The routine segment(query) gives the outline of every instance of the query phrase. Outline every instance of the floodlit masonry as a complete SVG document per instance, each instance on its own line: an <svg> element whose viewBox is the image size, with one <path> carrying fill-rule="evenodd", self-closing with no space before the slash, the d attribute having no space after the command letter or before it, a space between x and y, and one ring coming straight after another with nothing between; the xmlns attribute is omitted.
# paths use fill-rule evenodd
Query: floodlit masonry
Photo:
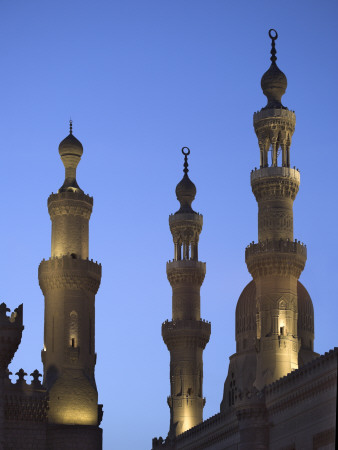
<svg viewBox="0 0 338 450"><path fill-rule="evenodd" d="M286 75L277 67L275 43L277 32L270 29L269 34L272 41L271 64L261 81L263 92L267 98L267 105L254 115L254 128L258 139L260 162L260 168L251 171L251 186L258 204L258 242L249 244L245 251L245 260L252 278L239 297L236 309L236 353L230 356L230 363L219 413L181 433L169 432L166 438L153 438L152 449L183 450L292 450L311 449L334 450L337 394L337 371L338 349L336 348L321 356L314 352L314 311L312 301L307 291L298 279L305 265L307 254L306 246L293 237L293 206L300 184L300 172L291 166L291 142L295 127L295 113L283 106L281 100L287 86ZM191 311L190 297L186 296L182 301L181 309ZM171 423L175 420L172 412Z"/></svg>

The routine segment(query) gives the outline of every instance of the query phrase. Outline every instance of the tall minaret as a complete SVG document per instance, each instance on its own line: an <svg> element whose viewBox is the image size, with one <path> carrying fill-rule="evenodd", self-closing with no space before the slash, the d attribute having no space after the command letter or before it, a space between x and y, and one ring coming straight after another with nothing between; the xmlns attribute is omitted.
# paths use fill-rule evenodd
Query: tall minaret
<svg viewBox="0 0 338 450"><path fill-rule="evenodd" d="M275 41L278 36L276 30L270 30L269 35L272 41L271 66L263 76L261 82L262 89L267 98L267 105L254 115L254 126L260 149L260 169L251 172L251 187L258 203L258 243L251 243L246 250L246 263L255 283L256 289L257 352L257 366L255 386L259 389L298 368L298 353L300 346L300 341L297 335L297 318L298 314L297 295L297 281L305 265L307 252L305 246L293 238L293 202L299 189L300 177L298 169L290 168L290 150L291 140L295 127L295 114L282 105L281 98L287 88L287 78L276 65ZM271 165L269 166L268 153L271 149ZM278 160L281 152L281 161Z"/></svg>
<svg viewBox="0 0 338 450"><path fill-rule="evenodd" d="M195 426L203 421L203 409L205 402L202 392L203 376L203 366L202 353L210 338L211 324L201 319L200 312L200 289L206 273L206 265L198 260L198 243L203 223L203 216L192 210L191 204L196 194L196 188L189 178L187 157L190 153L189 148L185 147L181 149L184 156L184 175L176 188L176 195L181 207L175 214L169 216L169 224L174 243L174 260L167 263L167 276L172 288L172 321L165 321L162 326L162 333L163 339L170 352L170 377L171 393L168 399L171 415L169 436L174 437Z"/></svg>
<svg viewBox="0 0 338 450"><path fill-rule="evenodd" d="M59 144L59 152L65 168L65 182L56 194L51 194L48 200L48 209L52 223L51 259L41 261L39 268L39 283L45 298L44 347L42 351L42 360L44 367L44 383L49 392L49 410L48 419L50 424L75 425L91 425L93 429L99 424L101 414L94 374L96 360L95 345L95 295L99 287L101 278L101 265L88 259L89 221L93 204L93 198L85 194L79 187L76 180L76 169L83 152L82 144L72 135L72 124L70 121L70 134ZM81 448L99 448L90 443L86 432Z"/></svg>

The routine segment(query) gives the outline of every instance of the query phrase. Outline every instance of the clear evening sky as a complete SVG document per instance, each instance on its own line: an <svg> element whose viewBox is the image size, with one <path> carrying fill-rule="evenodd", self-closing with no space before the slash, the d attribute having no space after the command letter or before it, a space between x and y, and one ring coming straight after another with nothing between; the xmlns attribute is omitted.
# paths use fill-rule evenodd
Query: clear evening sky
<svg viewBox="0 0 338 450"><path fill-rule="evenodd" d="M294 206L294 236L308 245L308 261L300 279L312 297L315 310L315 350L321 354L337 345L338 211L337 199L338 141L337 133L338 9L337 1L167 0L53 0L0 0L0 94L1 214L0 227L1 279L0 299L13 309L23 301L25 326L22 343L11 365L13 374L22 366L29 375L36 367L42 372L40 354L43 344L43 297L38 285L37 271L40 260L50 256L50 221L45 201L63 184L64 170L58 154L58 144L67 134L70 115L74 122L74 134L84 145L84 154L78 169L78 183L85 192L94 196L94 209L90 225L90 257L103 264L103 280L96 298L96 377L100 400L104 405L104 450L150 449L152 437L167 434L169 423L169 354L161 338L161 322L171 318L171 288L166 278L165 263L174 256L167 216L179 209L174 190L183 174L182 146L190 146L189 175L198 188L194 208L204 215L204 227L200 239L199 258L207 263L207 275L201 291L201 316L212 323L211 339L204 353L205 418L218 412L230 355L235 352L234 317L237 299L250 278L244 260L244 247L257 238L257 205L250 187L250 171L259 165L259 151L252 124L252 114L267 104L260 87L260 78L269 66L270 49L269 28L278 29L277 63L288 79L288 88L282 103L296 112L297 122L291 149L291 165L301 169L301 187Z"/></svg>

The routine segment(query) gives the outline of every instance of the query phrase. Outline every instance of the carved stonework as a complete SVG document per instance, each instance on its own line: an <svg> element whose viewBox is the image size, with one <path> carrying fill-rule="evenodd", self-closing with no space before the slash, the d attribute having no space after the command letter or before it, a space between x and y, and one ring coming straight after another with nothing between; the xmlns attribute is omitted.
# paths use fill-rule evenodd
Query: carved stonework
<svg viewBox="0 0 338 450"><path fill-rule="evenodd" d="M73 289L77 290L86 289L95 294L99 288L101 277L101 265L89 260L74 259L70 256L65 256L61 258L52 258L46 261L41 261L39 268L39 284L45 296L49 290L56 289Z"/></svg>
<svg viewBox="0 0 338 450"><path fill-rule="evenodd" d="M169 281L172 286L182 283L195 284L193 285L201 286L204 280L206 271L206 267L205 263L198 261L182 260L180 261L173 261L167 263L167 276Z"/></svg>
<svg viewBox="0 0 338 450"><path fill-rule="evenodd" d="M253 192L256 198L257 202L264 200L289 199L295 200L297 194L299 189L299 181L295 178L275 177L267 178L259 178L251 182Z"/></svg>
<svg viewBox="0 0 338 450"><path fill-rule="evenodd" d="M80 216L88 220L89 220L92 212L93 203L93 199L87 195L79 193L67 192L64 192L56 194L51 194L48 200L48 210L52 221L57 215L67 215Z"/></svg>

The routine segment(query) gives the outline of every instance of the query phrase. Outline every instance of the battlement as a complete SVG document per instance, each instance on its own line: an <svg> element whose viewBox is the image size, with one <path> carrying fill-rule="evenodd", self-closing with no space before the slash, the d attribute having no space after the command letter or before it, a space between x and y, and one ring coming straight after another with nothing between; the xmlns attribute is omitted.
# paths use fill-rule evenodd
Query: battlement
<svg viewBox="0 0 338 450"><path fill-rule="evenodd" d="M280 239L279 241L269 240L264 241L256 243L252 242L246 247L245 254L245 259L253 255L261 253L268 253L272 252L283 253L293 253L304 256L306 260L307 254L307 250L306 245L300 242L296 239L295 241L284 240Z"/></svg>
<svg viewBox="0 0 338 450"><path fill-rule="evenodd" d="M265 168L255 169L251 171L251 183L257 180L260 180L264 178L279 177L292 179L293 180L300 184L300 174L299 170L295 168L283 167L263 167Z"/></svg>
<svg viewBox="0 0 338 450"><path fill-rule="evenodd" d="M12 312L11 316L7 316L7 312L11 311L7 307L5 303L0 304L0 374L2 377L15 354L21 341L23 326L23 306L22 304Z"/></svg>
<svg viewBox="0 0 338 450"><path fill-rule="evenodd" d="M264 109L264 108L259 111L255 112L253 116L253 124L256 125L256 123L262 120L270 118L281 118L286 119L295 124L296 120L295 112L290 110L281 108L277 109Z"/></svg>
<svg viewBox="0 0 338 450"><path fill-rule="evenodd" d="M9 317L6 312L10 312L10 310L5 303L1 303L3 304L0 304L0 328L7 327L22 327L23 319L23 304L19 305L11 314Z"/></svg>

